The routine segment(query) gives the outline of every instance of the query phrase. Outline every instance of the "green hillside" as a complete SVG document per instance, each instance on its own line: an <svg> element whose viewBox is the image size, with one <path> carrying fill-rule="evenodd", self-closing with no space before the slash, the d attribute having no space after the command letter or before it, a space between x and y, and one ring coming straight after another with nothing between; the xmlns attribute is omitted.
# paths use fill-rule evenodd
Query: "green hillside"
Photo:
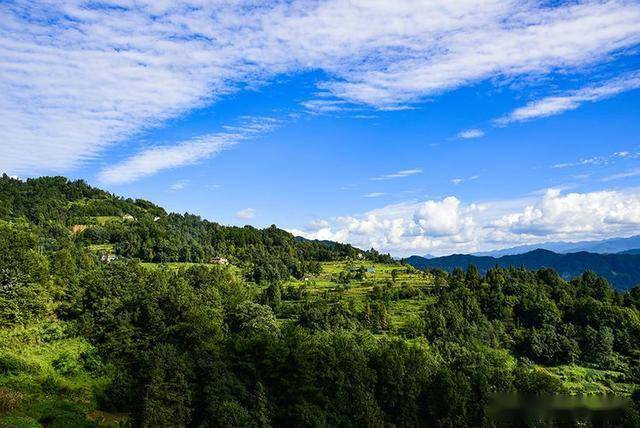
<svg viewBox="0 0 640 428"><path fill-rule="evenodd" d="M4 176L0 186L0 427L289 427L409 427L500 426L500 417L493 410L497 393L552 400L563 394L592 397L585 411L543 414L548 427L562 416L578 426L639 426L640 376L640 287L622 293L594 273L585 273L568 282L551 269L505 268L421 271L373 250L365 251L344 244L301 240L278 228L227 227L188 214L174 215L147 201L123 199L84 184L57 177L20 181ZM601 405L606 394L619 398L615 409ZM533 426L527 413L515 417L514 425Z"/></svg>

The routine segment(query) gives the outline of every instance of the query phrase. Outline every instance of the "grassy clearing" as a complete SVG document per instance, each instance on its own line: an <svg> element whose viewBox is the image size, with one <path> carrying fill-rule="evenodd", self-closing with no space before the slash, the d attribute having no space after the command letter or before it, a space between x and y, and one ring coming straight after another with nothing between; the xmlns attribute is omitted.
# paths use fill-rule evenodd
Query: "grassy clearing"
<svg viewBox="0 0 640 428"><path fill-rule="evenodd" d="M629 396L637 385L627 382L624 373L608 370L601 370L574 365L563 365L561 366L544 368L550 373L558 377L571 395L587 395L610 394Z"/></svg>
<svg viewBox="0 0 640 428"><path fill-rule="evenodd" d="M93 218L96 224L100 225L104 225L111 222L120 222L122 221L121 217L117 216L95 216Z"/></svg>
<svg viewBox="0 0 640 428"><path fill-rule="evenodd" d="M231 272L237 275L241 275L241 269L234 265L229 264L225 265L221 265L216 263L205 263L183 262L174 262L156 263L142 262L141 265L148 269L167 269L176 271L180 269L196 266L217 267L231 270Z"/></svg>
<svg viewBox="0 0 640 428"><path fill-rule="evenodd" d="M115 245L113 244L92 244L87 247L90 251L95 252L102 254L107 254L114 253L115 249Z"/></svg>

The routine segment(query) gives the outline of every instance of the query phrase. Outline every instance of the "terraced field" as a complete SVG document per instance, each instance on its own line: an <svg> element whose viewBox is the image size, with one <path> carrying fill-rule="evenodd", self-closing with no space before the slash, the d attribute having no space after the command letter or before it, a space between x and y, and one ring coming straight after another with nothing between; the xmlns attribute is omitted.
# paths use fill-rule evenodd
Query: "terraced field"
<svg viewBox="0 0 640 428"><path fill-rule="evenodd" d="M390 330L396 331L405 326L407 322L421 313L427 303L431 301L430 293L435 281L431 274L419 271L409 265L375 263L363 261L339 261L321 263L322 271L316 275L309 275L301 281L289 281L285 286L298 287L304 287L309 294L335 301L340 300L353 305L359 309L365 304L369 297L385 300L389 311L390 325ZM294 302L284 302L290 304Z"/></svg>

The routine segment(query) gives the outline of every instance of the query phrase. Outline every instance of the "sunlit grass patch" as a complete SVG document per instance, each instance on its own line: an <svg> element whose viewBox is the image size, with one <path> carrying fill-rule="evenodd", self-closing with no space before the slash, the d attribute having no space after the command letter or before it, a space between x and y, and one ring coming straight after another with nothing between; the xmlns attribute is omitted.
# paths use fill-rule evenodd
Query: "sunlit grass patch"
<svg viewBox="0 0 640 428"><path fill-rule="evenodd" d="M635 385L631 383L628 383L624 373L610 370L601 370L575 365L562 365L554 367L545 367L546 370L556 376L558 376L569 393L577 395L606 394L629 395L633 392Z"/></svg>

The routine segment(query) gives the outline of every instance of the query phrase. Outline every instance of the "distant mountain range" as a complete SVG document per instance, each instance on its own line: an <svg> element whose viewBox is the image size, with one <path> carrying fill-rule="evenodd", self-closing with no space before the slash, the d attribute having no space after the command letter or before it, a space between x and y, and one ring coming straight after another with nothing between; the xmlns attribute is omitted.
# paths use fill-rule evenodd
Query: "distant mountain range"
<svg viewBox="0 0 640 428"><path fill-rule="evenodd" d="M486 256L499 257L507 255L523 254L536 249L543 249L559 253L568 253L585 252L607 254L611 254L623 252L628 252L629 250L636 251L640 255L640 235L624 238L612 238L604 240L594 241L566 242L551 242L538 244L518 246L505 249L491 251L472 253L476 256ZM427 255L426 258L432 258Z"/></svg>
<svg viewBox="0 0 640 428"><path fill-rule="evenodd" d="M561 254L543 249L537 249L523 254L509 255L497 257L457 254L429 259L421 256L412 256L407 259L408 264L420 269L435 268L451 271L457 267L464 269L471 264L475 265L482 273L497 265L501 267L524 267L528 269L553 268L564 278L568 280L581 274L587 270L592 270L597 274L608 279L613 286L620 290L627 290L640 283L640 250L634 249L625 254L601 254L583 251L573 253ZM604 245L598 248L616 248Z"/></svg>

